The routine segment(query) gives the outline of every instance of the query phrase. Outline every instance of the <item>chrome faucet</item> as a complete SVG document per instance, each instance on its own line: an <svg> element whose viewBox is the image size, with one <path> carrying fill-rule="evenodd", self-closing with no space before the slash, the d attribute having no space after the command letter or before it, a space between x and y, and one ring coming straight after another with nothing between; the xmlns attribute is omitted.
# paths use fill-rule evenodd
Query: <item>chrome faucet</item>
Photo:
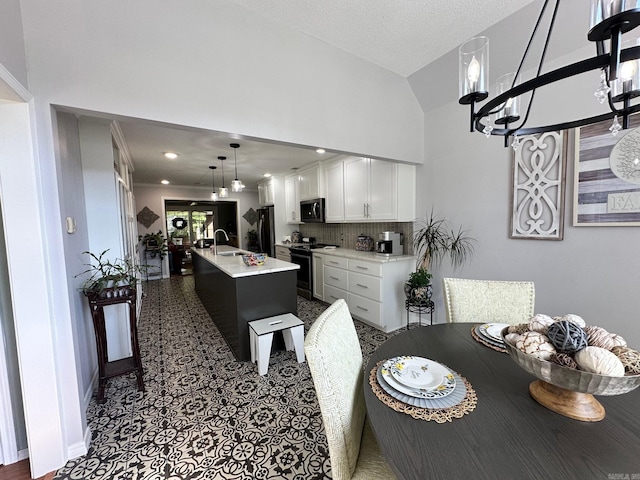
<svg viewBox="0 0 640 480"><path fill-rule="evenodd" d="M214 255L217 255L217 246L216 235L218 232L222 232L224 235L227 241L229 241L229 238L225 230L221 229L216 229L213 233L214 251Z"/></svg>

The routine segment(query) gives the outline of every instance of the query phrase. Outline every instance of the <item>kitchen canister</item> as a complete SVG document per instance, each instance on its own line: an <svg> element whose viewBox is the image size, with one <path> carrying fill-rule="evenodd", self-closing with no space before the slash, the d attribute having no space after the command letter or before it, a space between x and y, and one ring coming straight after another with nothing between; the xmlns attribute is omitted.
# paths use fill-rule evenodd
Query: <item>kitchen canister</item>
<svg viewBox="0 0 640 480"><path fill-rule="evenodd" d="M373 251L374 247L374 242L372 238L363 234L362 234L357 237L356 242L355 251Z"/></svg>

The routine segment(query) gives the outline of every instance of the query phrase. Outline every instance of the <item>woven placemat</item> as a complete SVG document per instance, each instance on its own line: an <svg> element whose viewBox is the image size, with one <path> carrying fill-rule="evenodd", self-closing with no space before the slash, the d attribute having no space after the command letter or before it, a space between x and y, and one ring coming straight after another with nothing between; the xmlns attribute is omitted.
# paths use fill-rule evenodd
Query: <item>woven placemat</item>
<svg viewBox="0 0 640 480"><path fill-rule="evenodd" d="M504 353L508 353L506 347L499 347L490 343L486 341L476 333L475 329L476 329L477 325L474 325L471 329L471 334L474 339L475 340L480 343L487 347L499 352Z"/></svg>
<svg viewBox="0 0 640 480"><path fill-rule="evenodd" d="M379 384L376 377L378 369L384 362L384 360L377 363L370 373L369 380L373 392L380 401L389 407L396 411L410 415L414 418L429 421L434 421L438 423L450 422L457 418L461 418L475 409L477 405L477 397L475 391L467 379L458 374L463 381L467 392L464 398L460 403L448 408L424 408L410 405L394 398L385 391Z"/></svg>

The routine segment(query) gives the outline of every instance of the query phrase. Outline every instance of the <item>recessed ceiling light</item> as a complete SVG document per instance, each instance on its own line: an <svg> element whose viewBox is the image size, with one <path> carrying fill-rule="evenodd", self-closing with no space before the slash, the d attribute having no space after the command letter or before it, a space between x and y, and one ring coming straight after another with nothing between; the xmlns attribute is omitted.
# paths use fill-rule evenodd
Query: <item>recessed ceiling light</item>
<svg viewBox="0 0 640 480"><path fill-rule="evenodd" d="M164 179L159 183L166 185L170 184L170 182L168 180Z"/></svg>
<svg viewBox="0 0 640 480"><path fill-rule="evenodd" d="M273 175L269 173L264 173L263 176L266 177L270 177Z"/></svg>
<svg viewBox="0 0 640 480"><path fill-rule="evenodd" d="M169 159L176 159L179 155L173 152L164 152L164 156Z"/></svg>
<svg viewBox="0 0 640 480"><path fill-rule="evenodd" d="M321 148L316 149L316 152L320 154L321 154L325 153L325 149Z"/></svg>

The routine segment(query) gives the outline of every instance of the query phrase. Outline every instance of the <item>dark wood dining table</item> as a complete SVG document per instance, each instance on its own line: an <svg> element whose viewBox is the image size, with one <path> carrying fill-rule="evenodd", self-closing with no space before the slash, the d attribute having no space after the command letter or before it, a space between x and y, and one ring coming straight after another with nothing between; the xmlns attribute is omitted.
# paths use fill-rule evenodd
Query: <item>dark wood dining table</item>
<svg viewBox="0 0 640 480"><path fill-rule="evenodd" d="M391 337L372 354L366 366L364 384L365 398L369 419L383 454L399 479L411 480L438 479L532 479L609 480L613 479L640 480L640 388L623 395L596 397L606 409L606 417L600 422L582 422L555 413L540 405L529 395L528 386L536 378L521 369L507 354L493 350L474 340L471 335L472 323L454 323L415 328ZM444 423L421 420L393 410L378 399L369 384L369 373L376 363L400 355L421 356L442 363L468 380L477 394L477 407L466 416Z"/></svg>

